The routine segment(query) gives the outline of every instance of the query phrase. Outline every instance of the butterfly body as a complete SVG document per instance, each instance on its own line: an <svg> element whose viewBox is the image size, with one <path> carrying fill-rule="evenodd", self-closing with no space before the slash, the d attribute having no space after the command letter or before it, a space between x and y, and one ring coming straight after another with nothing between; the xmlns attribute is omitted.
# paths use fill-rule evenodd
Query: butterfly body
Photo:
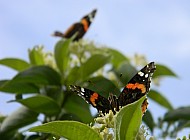
<svg viewBox="0 0 190 140"><path fill-rule="evenodd" d="M75 86L71 85L70 87L72 91L77 93L80 96L88 103L92 105L94 107L100 112L102 112L102 114L109 113L109 110L112 110L114 114L122 107L132 103L138 100L142 97L146 95L149 91L150 88L151 78L156 68L154 62L152 62L148 64L137 73L126 85L118 97L110 93L108 99L93 91L89 89L80 87L81 86ZM148 103L147 99L145 99L141 107L142 108L142 112L145 113L146 109L147 109Z"/></svg>

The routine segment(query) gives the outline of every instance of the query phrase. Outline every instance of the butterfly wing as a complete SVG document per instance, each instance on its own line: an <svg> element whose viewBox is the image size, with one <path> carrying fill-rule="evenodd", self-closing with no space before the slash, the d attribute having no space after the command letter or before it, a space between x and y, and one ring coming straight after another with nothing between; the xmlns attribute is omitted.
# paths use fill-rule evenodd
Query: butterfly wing
<svg viewBox="0 0 190 140"><path fill-rule="evenodd" d="M121 93L118 98L119 106L121 106L121 107L134 102L141 98L142 96L146 95L149 91L151 80L151 78L153 74L156 69L154 62L152 62L148 64L143 68L129 81L127 85L126 85ZM143 114L146 111L144 108L147 108L148 104L148 102L146 101L144 101L142 107ZM143 111L144 109L145 111Z"/></svg>
<svg viewBox="0 0 190 140"><path fill-rule="evenodd" d="M76 93L80 96L88 103L92 105L92 106L98 110L98 112L102 112L103 114L108 113L111 108L109 100L97 93L89 89L80 87L80 86L71 85L70 88L72 91Z"/></svg>

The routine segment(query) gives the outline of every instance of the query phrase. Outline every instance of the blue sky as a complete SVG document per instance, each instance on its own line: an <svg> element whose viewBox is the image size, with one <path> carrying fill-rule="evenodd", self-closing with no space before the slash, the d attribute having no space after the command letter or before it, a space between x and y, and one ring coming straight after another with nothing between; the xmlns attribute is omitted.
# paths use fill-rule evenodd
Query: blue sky
<svg viewBox="0 0 190 140"><path fill-rule="evenodd" d="M161 81L161 86L157 89L166 96L170 100L174 107L185 106L189 105L189 86L190 80L189 76L190 66L190 7L189 9L190 1L186 0L181 1L173 0L148 1L140 0L128 0L112 1L108 0L100 1L91 0L91 1L84 0L76 1L72 0L68 1L62 0L57 0L53 1L47 0L38 0L28 1L22 0L12 1L8 0L6 1L0 1L0 58L11 57L18 57L22 59L28 60L27 51L35 45L41 44L45 46L45 50L52 51L56 42L58 39L50 36L54 30L65 30L73 23L79 20L84 15L90 12L92 9L97 8L98 12L94 21L90 29L84 38L95 41L100 44L109 46L119 50L128 56L132 56L136 53L146 55L148 60L163 64L169 66L179 77L178 79L174 78L166 78ZM14 110L19 105L16 103L11 103L7 104L6 101L13 99L13 95L1 94L0 103L0 113L4 114L8 114ZM16 73L16 72L0 65L0 79L12 78ZM164 109L151 102L150 101L149 109L153 112L156 117L162 115L165 111Z"/></svg>

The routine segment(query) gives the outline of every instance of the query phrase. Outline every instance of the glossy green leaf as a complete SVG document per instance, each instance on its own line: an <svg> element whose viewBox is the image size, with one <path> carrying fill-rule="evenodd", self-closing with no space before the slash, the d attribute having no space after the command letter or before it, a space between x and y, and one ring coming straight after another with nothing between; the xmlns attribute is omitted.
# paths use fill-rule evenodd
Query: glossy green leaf
<svg viewBox="0 0 190 140"><path fill-rule="evenodd" d="M36 66L21 72L16 75L12 80L12 82L15 81L13 82L27 83L31 83L41 85L61 85L61 80L60 76L55 70L48 66Z"/></svg>
<svg viewBox="0 0 190 140"><path fill-rule="evenodd" d="M77 95L72 95L74 96L69 96L69 98L67 98L67 100L64 105L64 109L69 113L76 115L82 122L87 123L91 123L93 121L93 117L92 116L89 108L89 104L86 103L82 98Z"/></svg>
<svg viewBox="0 0 190 140"><path fill-rule="evenodd" d="M34 84L22 82L16 82L13 80L2 80L4 81L0 81L0 91L10 93L16 94L29 93L39 93L39 87Z"/></svg>
<svg viewBox="0 0 190 140"><path fill-rule="evenodd" d="M109 93L113 93L114 95L118 95L120 94L120 90L118 88L112 81L105 78L101 76L97 76L99 77L94 77L89 79L88 82L89 80L89 84L87 88L88 88L96 92L105 97L108 97L109 95Z"/></svg>
<svg viewBox="0 0 190 140"><path fill-rule="evenodd" d="M166 99L168 98L166 98L160 93L154 90L150 90L148 94L149 99L150 98L157 103L162 106L168 109L168 110L172 110L173 108L169 101Z"/></svg>
<svg viewBox="0 0 190 140"><path fill-rule="evenodd" d="M177 75L170 69L166 66L160 64L156 64L156 70L153 76L153 78L163 76L172 76L177 77Z"/></svg>
<svg viewBox="0 0 190 140"><path fill-rule="evenodd" d="M37 96L30 97L25 99L17 100L15 101L18 102L32 110L38 113L42 113L46 115L50 115L48 116L59 114L57 113L61 112L61 110L60 106L52 99L46 96L37 95Z"/></svg>
<svg viewBox="0 0 190 140"><path fill-rule="evenodd" d="M38 113L34 112L30 110L25 107L22 107L20 108L11 114L7 117L6 118L3 122L1 126L0 134L7 135L5 134L11 133L11 132L21 128L30 124L36 121L37 121Z"/></svg>
<svg viewBox="0 0 190 140"><path fill-rule="evenodd" d="M110 49L110 47L108 50L112 57L111 60L112 65L117 68L120 64L126 61L129 62L129 59L124 55L120 52L114 49Z"/></svg>
<svg viewBox="0 0 190 140"><path fill-rule="evenodd" d="M79 79L79 77L84 80L85 79L92 74L101 68L106 64L109 62L110 58L110 56L108 56L97 54L98 55L94 55L88 59L85 63L82 64L78 71L79 76L78 74L77 76Z"/></svg>
<svg viewBox="0 0 190 140"><path fill-rule="evenodd" d="M30 67L30 64L23 60L16 58L4 58L6 59L1 59L0 62L0 64L8 67L13 69L17 71L21 71L26 69Z"/></svg>
<svg viewBox="0 0 190 140"><path fill-rule="evenodd" d="M45 63L44 57L44 53L42 52L43 48L42 46L35 46L34 48L30 50L29 48L29 55L30 63L33 65L44 65Z"/></svg>
<svg viewBox="0 0 190 140"><path fill-rule="evenodd" d="M73 121L56 121L48 123L47 123L40 126L34 127L29 130L33 132L37 132L50 133L59 136L61 136L70 140L102 140L102 139L99 134L92 129L88 126L85 124L79 122Z"/></svg>
<svg viewBox="0 0 190 140"><path fill-rule="evenodd" d="M0 91L1 91L20 94L21 93L39 93L39 87L44 85L61 86L61 79L59 74L53 69L48 66L36 66L28 69L19 73L11 80L4 82L4 84L0 85Z"/></svg>
<svg viewBox="0 0 190 140"><path fill-rule="evenodd" d="M155 127L156 126L152 115L150 111L148 110L147 110L143 117L143 121L149 128L152 133L153 133L153 131Z"/></svg>
<svg viewBox="0 0 190 140"><path fill-rule="evenodd" d="M145 96L143 97L137 101L122 108L117 115L115 121L114 125L115 124L114 128L115 130L115 140L134 140L139 130L142 119L142 113L141 106L144 100L145 100Z"/></svg>
<svg viewBox="0 0 190 140"><path fill-rule="evenodd" d="M68 66L69 56L69 46L72 40L70 39L66 39L68 40L62 40L57 43L55 47L54 53L55 55L55 59L57 66L62 74L65 70L66 70Z"/></svg>
<svg viewBox="0 0 190 140"><path fill-rule="evenodd" d="M183 107L176 109L170 111L165 114L163 120L166 121L171 122L169 121L183 120L184 119L185 120L189 120L190 116L190 107L189 106L187 107Z"/></svg>

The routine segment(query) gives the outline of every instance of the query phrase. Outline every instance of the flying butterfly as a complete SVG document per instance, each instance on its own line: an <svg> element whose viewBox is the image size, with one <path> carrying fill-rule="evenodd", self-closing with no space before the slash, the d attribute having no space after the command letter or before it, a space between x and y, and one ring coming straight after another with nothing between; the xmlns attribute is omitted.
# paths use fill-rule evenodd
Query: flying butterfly
<svg viewBox="0 0 190 140"><path fill-rule="evenodd" d="M80 21L80 22L75 23L73 24L63 33L59 31L55 31L53 34L53 36L64 38L68 38L67 39L72 37L73 35L74 37L73 41L77 41L83 37L88 30L95 17L97 11L95 8L92 12L84 16Z"/></svg>

